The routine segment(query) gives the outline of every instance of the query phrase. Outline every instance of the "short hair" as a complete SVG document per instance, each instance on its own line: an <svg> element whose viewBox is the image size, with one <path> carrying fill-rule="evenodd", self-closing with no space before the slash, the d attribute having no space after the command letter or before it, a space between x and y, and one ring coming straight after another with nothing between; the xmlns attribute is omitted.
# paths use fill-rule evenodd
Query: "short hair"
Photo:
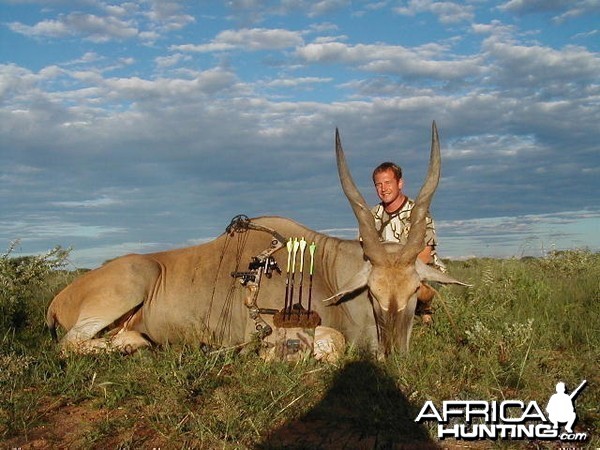
<svg viewBox="0 0 600 450"><path fill-rule="evenodd" d="M374 169L372 176L374 183L375 181L375 175L384 171L391 170L398 181L402 179L402 171L401 167L396 164L392 162L383 162Z"/></svg>

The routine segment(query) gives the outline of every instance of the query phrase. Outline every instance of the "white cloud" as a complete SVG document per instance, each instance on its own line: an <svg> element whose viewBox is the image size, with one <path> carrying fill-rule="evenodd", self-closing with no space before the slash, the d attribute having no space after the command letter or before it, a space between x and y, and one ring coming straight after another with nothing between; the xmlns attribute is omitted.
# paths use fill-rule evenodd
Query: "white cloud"
<svg viewBox="0 0 600 450"><path fill-rule="evenodd" d="M174 45L170 46L170 50L174 51L187 52L207 53L216 52L228 51L236 49L236 46L231 44L219 42L214 42L207 44L186 44Z"/></svg>
<svg viewBox="0 0 600 450"><path fill-rule="evenodd" d="M441 23L450 24L473 20L474 16L473 10L473 6L468 4L448 1L420 0L410 0L406 6L400 6L393 9L397 14L413 16L422 13L428 12L436 15Z"/></svg>
<svg viewBox="0 0 600 450"><path fill-rule="evenodd" d="M558 23L588 14L597 14L600 10L600 2L597 0L510 0L497 7L498 9L520 15L544 13L555 13L553 20Z"/></svg>
<svg viewBox="0 0 600 450"><path fill-rule="evenodd" d="M550 214L504 216L476 219L448 221L436 221L436 227L440 240L440 251L443 257L458 259L477 256L503 257L546 256L549 251L573 248L596 248L600 242L597 238L587 241L585 228L592 226L600 217L600 210L579 210ZM467 254L463 251L467 242L471 244L471 252Z"/></svg>
<svg viewBox="0 0 600 450"><path fill-rule="evenodd" d="M239 49L249 51L274 50L280 50L301 45L303 41L301 33L282 29L273 29L255 28L253 29L227 30L220 32L212 42L207 44L187 44L171 46L171 50L198 52L209 52L226 51L235 49Z"/></svg>
<svg viewBox="0 0 600 450"><path fill-rule="evenodd" d="M302 14L312 18L319 17L326 14L342 10L352 4L351 0L282 0L275 2L267 2L259 0L231 0L227 2L227 7L230 13L230 19L240 23L259 23L264 21L271 16L287 16L295 14Z"/></svg>
<svg viewBox="0 0 600 450"><path fill-rule="evenodd" d="M138 101L165 98L169 99L200 96L214 93L233 86L236 81L235 74L219 68L199 72L195 72L193 78L186 79L182 78L168 78L144 79L137 77L108 78L103 80L101 85L105 91L105 95L112 99L126 99Z"/></svg>
<svg viewBox="0 0 600 450"><path fill-rule="evenodd" d="M320 22L322 23L311 24L309 28L310 32L319 33L333 32L337 32L339 29L339 25L329 22Z"/></svg>
<svg viewBox="0 0 600 450"><path fill-rule="evenodd" d="M76 5L82 8L95 9L95 12L88 12L74 11L67 14L60 14L56 17L42 20L32 25L28 25L21 22L13 22L7 25L12 31L31 37L46 37L55 38L78 37L97 43L103 43L116 40L126 40L137 38L146 43L153 43L169 33L180 30L191 24L196 20L192 15L180 13L184 5L179 1L157 1L153 0L139 3L127 2L116 5L107 4L101 1L91 1Z"/></svg>
<svg viewBox="0 0 600 450"><path fill-rule="evenodd" d="M176 54L160 57L155 58L156 65L160 68L164 68L173 66L178 64L183 61L189 60L189 57L180 53L176 53Z"/></svg>
<svg viewBox="0 0 600 450"><path fill-rule="evenodd" d="M282 78L270 81L266 83L265 82L266 86L275 88L282 87L296 87L305 85L309 85L321 83L329 83L333 81L333 78L306 77L299 77L297 78Z"/></svg>
<svg viewBox="0 0 600 450"><path fill-rule="evenodd" d="M484 45L489 57L494 59L494 76L504 84L539 86L542 90L551 87L546 83L560 83L560 89L564 89L564 83L577 83L582 80L593 82L600 70L600 57L584 47L568 46L559 50L538 45L532 46L519 45L500 41L494 38L487 39Z"/></svg>
<svg viewBox="0 0 600 450"><path fill-rule="evenodd" d="M164 28L168 29L169 31L178 30L196 21L196 20L192 15L179 13L184 5L180 1L157 0L153 0L149 2L150 6L150 10L144 14L154 23L160 24Z"/></svg>
<svg viewBox="0 0 600 450"><path fill-rule="evenodd" d="M25 25L18 22L14 22L8 25L12 31L32 37L52 37L83 36L84 38L94 42L104 42L115 39L126 39L134 37L138 34L138 28L130 21L124 21L114 17L102 17L97 15L74 12L66 15L61 16L56 20L43 20L32 26Z"/></svg>
<svg viewBox="0 0 600 450"><path fill-rule="evenodd" d="M102 208L111 206L120 205L123 203L122 201L117 199L108 197L107 196L103 196L94 200L71 201L51 202L51 205L59 207L70 208Z"/></svg>
<svg viewBox="0 0 600 450"><path fill-rule="evenodd" d="M71 31L64 22L55 20L44 20L32 26L30 26L17 22L8 23L9 28L14 32L33 37L39 36L58 37L62 37L70 35Z"/></svg>
<svg viewBox="0 0 600 450"><path fill-rule="evenodd" d="M309 4L309 17L313 17L320 16L325 14L342 8L349 5L351 3L350 0L318 0L307 3Z"/></svg>
<svg viewBox="0 0 600 450"><path fill-rule="evenodd" d="M35 78L32 72L25 68L18 66L15 64L0 64L0 97L4 98L8 98L19 93L29 91L35 84Z"/></svg>
<svg viewBox="0 0 600 450"><path fill-rule="evenodd" d="M239 47L252 50L260 50L283 49L300 45L303 43L300 33L283 29L243 29L241 30L225 30L217 35L216 41L230 44Z"/></svg>
<svg viewBox="0 0 600 450"><path fill-rule="evenodd" d="M363 44L353 45L337 42L328 42L326 43L311 43L297 49L295 54L307 63L345 64L354 65L365 71L379 73L390 73L407 76L452 79L477 75L480 71L481 60L478 56L472 57L461 57L446 55L444 47L434 44L413 48L409 48L397 45L373 44L367 45Z"/></svg>
<svg viewBox="0 0 600 450"><path fill-rule="evenodd" d="M27 240L78 238L97 238L112 234L125 233L126 229L122 227L118 227L95 225L88 225L72 222L54 217L43 217L29 216L20 221L8 222L0 221L0 232L4 235L9 235L16 239L26 235Z"/></svg>

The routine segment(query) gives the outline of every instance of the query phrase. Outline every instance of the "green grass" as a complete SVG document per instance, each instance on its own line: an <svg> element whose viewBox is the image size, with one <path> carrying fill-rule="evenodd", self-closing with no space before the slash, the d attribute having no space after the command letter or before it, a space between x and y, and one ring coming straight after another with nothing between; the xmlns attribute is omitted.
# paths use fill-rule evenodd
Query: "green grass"
<svg viewBox="0 0 600 450"><path fill-rule="evenodd" d="M587 432L590 439L585 446L600 447L600 370L600 255L585 251L561 252L539 259L508 260L482 259L449 262L450 274L473 284L471 288L441 287L432 327L415 324L410 354L393 355L382 363L352 348L338 365L324 365L311 360L294 363L266 363L254 356L227 352L207 353L196 347L167 347L145 350L128 357L115 354L76 356L61 359L43 324L44 313L53 295L77 275L60 270L67 253L56 250L38 259L12 259L9 251L0 258L0 384L0 447L71 448L325 448L360 445L364 448L398 448L402 445L438 445L434 424L416 425L413 420L426 399L439 405L445 400L535 400L543 408L558 381L565 381L570 390L586 378L589 384L577 400L578 430ZM555 445L549 442L487 441L478 448L543 448Z"/></svg>

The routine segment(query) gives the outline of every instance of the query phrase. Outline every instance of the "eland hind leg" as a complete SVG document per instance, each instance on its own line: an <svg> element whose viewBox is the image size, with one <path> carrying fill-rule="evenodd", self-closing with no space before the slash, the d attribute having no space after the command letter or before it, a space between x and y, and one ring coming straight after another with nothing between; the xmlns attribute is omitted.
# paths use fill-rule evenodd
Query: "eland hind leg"
<svg viewBox="0 0 600 450"><path fill-rule="evenodd" d="M60 342L63 349L78 352L88 352L113 347L106 339L96 337L102 332L118 328L138 310L140 305L154 293L161 278L162 269L159 263L149 257L141 255L128 255L113 261L94 271L90 272L60 294L70 298L62 305L76 306L78 310L77 319L71 327L61 322L61 304L57 303L52 312L57 322L68 330ZM73 312L65 312L63 315L67 316ZM128 334L130 338L134 335Z"/></svg>

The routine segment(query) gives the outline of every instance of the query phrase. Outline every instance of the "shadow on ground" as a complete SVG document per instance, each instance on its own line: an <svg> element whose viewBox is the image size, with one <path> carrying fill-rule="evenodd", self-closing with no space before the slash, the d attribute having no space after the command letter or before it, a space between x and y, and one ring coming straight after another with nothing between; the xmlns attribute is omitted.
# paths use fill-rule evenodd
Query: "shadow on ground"
<svg viewBox="0 0 600 450"><path fill-rule="evenodd" d="M262 450L287 449L435 449L440 448L429 436L425 427L414 422L419 408L412 405L396 386L393 379L386 374L377 364L369 361L350 362L336 375L331 388L325 395L321 402L305 415L275 430L255 448Z"/></svg>

